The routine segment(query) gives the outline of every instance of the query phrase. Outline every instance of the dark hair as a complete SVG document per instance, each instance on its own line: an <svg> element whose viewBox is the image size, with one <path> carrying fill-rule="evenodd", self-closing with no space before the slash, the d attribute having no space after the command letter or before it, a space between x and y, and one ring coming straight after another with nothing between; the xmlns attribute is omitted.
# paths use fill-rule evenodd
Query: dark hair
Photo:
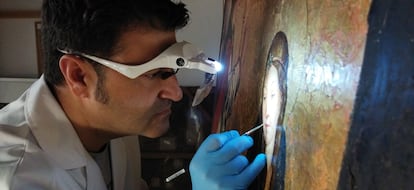
<svg viewBox="0 0 414 190"><path fill-rule="evenodd" d="M71 50L100 56L106 58L110 57L114 53L116 44L122 33L136 27L149 28L165 31L173 31L184 27L188 22L189 18L188 11L183 3L175 3L168 0L44 0L42 7L42 43L44 52L45 78L48 83L52 85L58 85L62 83L64 79L59 67L59 58L63 55L57 49Z"/></svg>

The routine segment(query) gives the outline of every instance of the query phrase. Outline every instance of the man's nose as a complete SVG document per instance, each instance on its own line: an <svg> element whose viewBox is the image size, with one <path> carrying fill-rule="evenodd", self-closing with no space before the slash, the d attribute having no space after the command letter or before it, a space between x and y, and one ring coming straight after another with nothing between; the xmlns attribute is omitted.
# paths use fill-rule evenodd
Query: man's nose
<svg viewBox="0 0 414 190"><path fill-rule="evenodd" d="M159 95L160 98L172 100L172 101L176 102L182 99L183 93L182 95L182 91L178 83L178 81L175 75L170 77L162 81L162 89Z"/></svg>

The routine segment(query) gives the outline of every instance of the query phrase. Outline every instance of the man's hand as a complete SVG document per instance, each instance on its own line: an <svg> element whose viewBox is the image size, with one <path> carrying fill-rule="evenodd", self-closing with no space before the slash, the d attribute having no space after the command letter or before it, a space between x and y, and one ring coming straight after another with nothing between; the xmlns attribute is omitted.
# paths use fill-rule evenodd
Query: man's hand
<svg viewBox="0 0 414 190"><path fill-rule="evenodd" d="M250 136L244 135L240 136L238 132L234 130L222 133L210 135L201 145L197 151L190 164L190 172L193 190L198 190L207 189L205 190L226 189L230 190L237 189L247 189L250 184L263 168L265 164L265 155L261 154L257 155L253 162L249 166L249 160L241 154L253 145L253 140Z"/></svg>

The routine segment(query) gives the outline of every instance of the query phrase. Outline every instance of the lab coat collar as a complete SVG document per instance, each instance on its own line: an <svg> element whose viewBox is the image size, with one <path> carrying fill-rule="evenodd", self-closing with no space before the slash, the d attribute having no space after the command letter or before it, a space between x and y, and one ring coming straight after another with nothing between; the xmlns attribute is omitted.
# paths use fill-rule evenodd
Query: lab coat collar
<svg viewBox="0 0 414 190"><path fill-rule="evenodd" d="M46 153L52 157L52 159L65 169L72 169L86 166L88 159L91 159L81 142L72 125L47 85L43 76L35 82L27 92L27 96L25 114L26 118L27 118L32 131L40 146Z"/></svg>
<svg viewBox="0 0 414 190"><path fill-rule="evenodd" d="M125 183L125 178L127 177L125 172L127 168L127 164L125 158L127 157L124 143L121 138L120 139L116 139L111 141L111 152L112 172L113 180L114 184L113 185L114 189L124 189Z"/></svg>

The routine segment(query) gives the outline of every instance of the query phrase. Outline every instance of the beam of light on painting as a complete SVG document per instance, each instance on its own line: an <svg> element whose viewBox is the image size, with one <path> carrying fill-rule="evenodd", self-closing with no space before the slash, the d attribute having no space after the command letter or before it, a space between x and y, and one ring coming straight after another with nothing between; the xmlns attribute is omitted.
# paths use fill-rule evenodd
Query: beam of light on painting
<svg viewBox="0 0 414 190"><path fill-rule="evenodd" d="M328 88L340 88L344 89L352 87L354 80L358 80L359 77L355 77L355 73L359 73L359 69L351 65L347 65L343 66L339 64L326 64L322 65L317 63L313 63L306 66L304 72L305 70L305 80L308 85L307 86L308 90L312 91L315 90L321 90L327 92L332 92L332 89Z"/></svg>

